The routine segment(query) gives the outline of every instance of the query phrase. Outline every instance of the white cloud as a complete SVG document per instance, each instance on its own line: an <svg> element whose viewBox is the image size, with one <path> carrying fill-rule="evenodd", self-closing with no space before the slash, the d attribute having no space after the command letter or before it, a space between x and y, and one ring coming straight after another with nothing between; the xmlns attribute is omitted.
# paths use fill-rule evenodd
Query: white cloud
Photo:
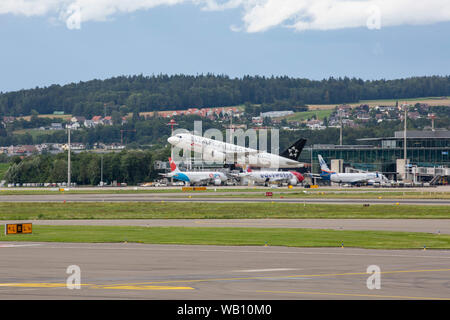
<svg viewBox="0 0 450 320"><path fill-rule="evenodd" d="M43 15L56 10L59 6L59 0L0 0L0 14L10 14L30 16Z"/></svg>
<svg viewBox="0 0 450 320"><path fill-rule="evenodd" d="M57 16L70 28L78 29L84 21L107 21L116 15L151 9L158 6L171 6L183 3L191 3L206 11L218 11L238 9L242 17L243 27L234 25L230 28L235 31L244 30L248 32L262 32L278 26L292 28L299 31L308 30L327 30L348 28L365 27L372 29L389 26L404 25L429 24L445 21L450 21L450 0L444 0L309 0L58 0L0 0L0 14L11 14L29 16L42 16L46 15Z"/></svg>
<svg viewBox="0 0 450 320"><path fill-rule="evenodd" d="M380 27L410 24L427 24L450 20L450 0L429 0L425 1L409 0L265 0L246 11L243 18L247 32L260 32L279 25L284 25L300 31L305 30L325 30L373 26L376 30Z"/></svg>

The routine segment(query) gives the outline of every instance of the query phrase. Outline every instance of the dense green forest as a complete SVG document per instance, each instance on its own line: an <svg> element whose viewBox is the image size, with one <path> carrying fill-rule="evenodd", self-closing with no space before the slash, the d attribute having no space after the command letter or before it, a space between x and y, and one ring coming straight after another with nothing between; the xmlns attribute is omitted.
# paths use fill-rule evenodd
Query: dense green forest
<svg viewBox="0 0 450 320"><path fill-rule="evenodd" d="M272 77L246 76L242 78L231 78L225 75L208 75L192 75L123 76L102 80L95 80L64 85L53 85L48 87L0 93L0 116L10 116L31 115L33 110L40 114L49 114L57 110L70 114L90 117L106 113L110 114L114 111L122 113L180 109L239 105L247 103L258 104L288 103L292 106L301 106L309 104L336 104L378 99L399 99L450 95L450 76L417 77L394 80L379 80L371 81L353 78L331 78L318 81L286 77Z"/></svg>

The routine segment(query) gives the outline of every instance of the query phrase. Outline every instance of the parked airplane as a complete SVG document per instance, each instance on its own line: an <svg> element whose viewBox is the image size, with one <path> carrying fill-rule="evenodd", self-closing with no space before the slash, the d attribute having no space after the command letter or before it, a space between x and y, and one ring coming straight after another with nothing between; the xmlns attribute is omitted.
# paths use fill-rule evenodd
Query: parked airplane
<svg viewBox="0 0 450 320"><path fill-rule="evenodd" d="M377 172L348 173L337 173L329 169L325 161L320 154L318 157L321 168L321 175L317 175L322 179L337 183L348 183L352 184L361 183L372 183L376 181L385 181L388 179L384 175ZM317 176L316 174L312 176Z"/></svg>
<svg viewBox="0 0 450 320"><path fill-rule="evenodd" d="M298 172L294 171L253 171L250 169L248 169L247 172L240 173L235 176L242 178L246 178L255 182L260 183L264 183L266 186L270 183L275 183L279 184L283 183L287 183L294 186L300 183L304 180L304 176Z"/></svg>
<svg viewBox="0 0 450 320"><path fill-rule="evenodd" d="M181 133L168 138L169 143L184 150L192 150L196 152L202 153L204 161L224 162L229 159L233 159L233 164L244 166L260 167L267 168L295 168L302 167L305 165L297 161L306 142L306 139L300 139L291 146L280 155L273 154L255 149L240 146L199 136L186 133Z"/></svg>
<svg viewBox="0 0 450 320"><path fill-rule="evenodd" d="M169 178L173 178L177 180L183 181L193 185L196 184L202 184L200 185L212 183L215 185L220 185L227 181L227 177L224 173L215 171L185 171L183 172L178 169L174 161L169 157L170 168L171 166L171 172L167 174L160 174Z"/></svg>

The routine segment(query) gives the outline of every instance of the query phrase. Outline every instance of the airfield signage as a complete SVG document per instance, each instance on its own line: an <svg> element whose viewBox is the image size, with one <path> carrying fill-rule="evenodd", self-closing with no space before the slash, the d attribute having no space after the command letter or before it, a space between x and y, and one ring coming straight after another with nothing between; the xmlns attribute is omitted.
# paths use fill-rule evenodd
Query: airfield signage
<svg viewBox="0 0 450 320"><path fill-rule="evenodd" d="M31 234L32 232L32 223L25 223L21 224L6 224L5 227L5 235L14 234Z"/></svg>

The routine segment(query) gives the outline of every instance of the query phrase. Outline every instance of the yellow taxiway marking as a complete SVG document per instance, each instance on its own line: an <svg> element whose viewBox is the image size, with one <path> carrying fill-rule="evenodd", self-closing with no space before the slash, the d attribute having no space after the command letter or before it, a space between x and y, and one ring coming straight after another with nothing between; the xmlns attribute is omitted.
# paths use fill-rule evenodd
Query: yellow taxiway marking
<svg viewBox="0 0 450 320"><path fill-rule="evenodd" d="M64 283L0 283L0 287L14 287L33 288L56 288L64 287L68 286ZM90 286L90 284L79 284L82 286Z"/></svg>
<svg viewBox="0 0 450 320"><path fill-rule="evenodd" d="M202 282L225 281L248 280L281 279L316 277L331 277L338 276L361 275L367 275L366 271L356 273L346 273L324 274L301 275L279 276L275 275L269 276L245 277L220 278L204 279L182 280L175 280L159 281L140 283L116 284L105 285L83 284L81 285L89 288L98 289L111 289L134 290L192 290L195 288L187 287L183 287L159 286L159 284L180 283L197 283ZM40 288L52 288L65 287L67 284L57 283L0 283L0 287L17 287ZM431 269L427 270L402 270L379 272L383 274L420 273L433 272L449 272L450 269Z"/></svg>
<svg viewBox="0 0 450 320"><path fill-rule="evenodd" d="M221 278L202 279L184 280L174 280L160 281L140 283L134 283L129 285L152 285L156 284L179 283L196 283L200 282L223 281L250 280L254 280L275 279L273 278L282 279L300 278L315 277L327 277L338 276L359 275L363 275L367 276L369 274L366 272L360 272L356 273L343 273L327 274L299 275L279 276L275 275L269 276L243 277ZM379 272L382 274L409 273L414 273L437 272L449 272L450 269L432 269L428 270L405 270L391 271Z"/></svg>
<svg viewBox="0 0 450 320"><path fill-rule="evenodd" d="M138 285L117 285L111 286L105 285L107 286L96 286L91 288L96 289L107 289L128 290L194 290L194 288L190 287L180 287L164 286Z"/></svg>
<svg viewBox="0 0 450 320"><path fill-rule="evenodd" d="M85 284L81 284L81 286L85 286L89 289L107 289L130 290L194 290L194 288L190 287L161 286L141 285L130 285L126 284L120 285L101 285ZM30 288L65 288L67 284L63 283L0 283L0 287L7 287Z"/></svg>
<svg viewBox="0 0 450 320"><path fill-rule="evenodd" d="M312 292L290 291L271 291L259 290L255 292L264 293L289 294L315 295L338 296L346 296L361 297L382 298L387 299L385 298L400 299L408 299L431 300L450 300L450 298L425 297L402 296L381 295L371 294L373 295L368 294L346 293L339 293L317 292Z"/></svg>
<svg viewBox="0 0 450 320"><path fill-rule="evenodd" d="M350 272L346 273L340 273L318 274L305 274L286 276L279 276L275 275L271 276L251 277L219 278L205 279L181 280L154 281L150 282L134 283L129 285L146 285L168 283L194 283L199 282L222 281L250 280L254 280L275 279L273 278L282 279L300 278L315 277L323 277L344 276L363 275L367 276L369 274L366 272ZM432 269L428 270L405 270L391 271L387 271L379 272L382 274L407 273L412 273L435 272L446 272L450 271L450 269Z"/></svg>

